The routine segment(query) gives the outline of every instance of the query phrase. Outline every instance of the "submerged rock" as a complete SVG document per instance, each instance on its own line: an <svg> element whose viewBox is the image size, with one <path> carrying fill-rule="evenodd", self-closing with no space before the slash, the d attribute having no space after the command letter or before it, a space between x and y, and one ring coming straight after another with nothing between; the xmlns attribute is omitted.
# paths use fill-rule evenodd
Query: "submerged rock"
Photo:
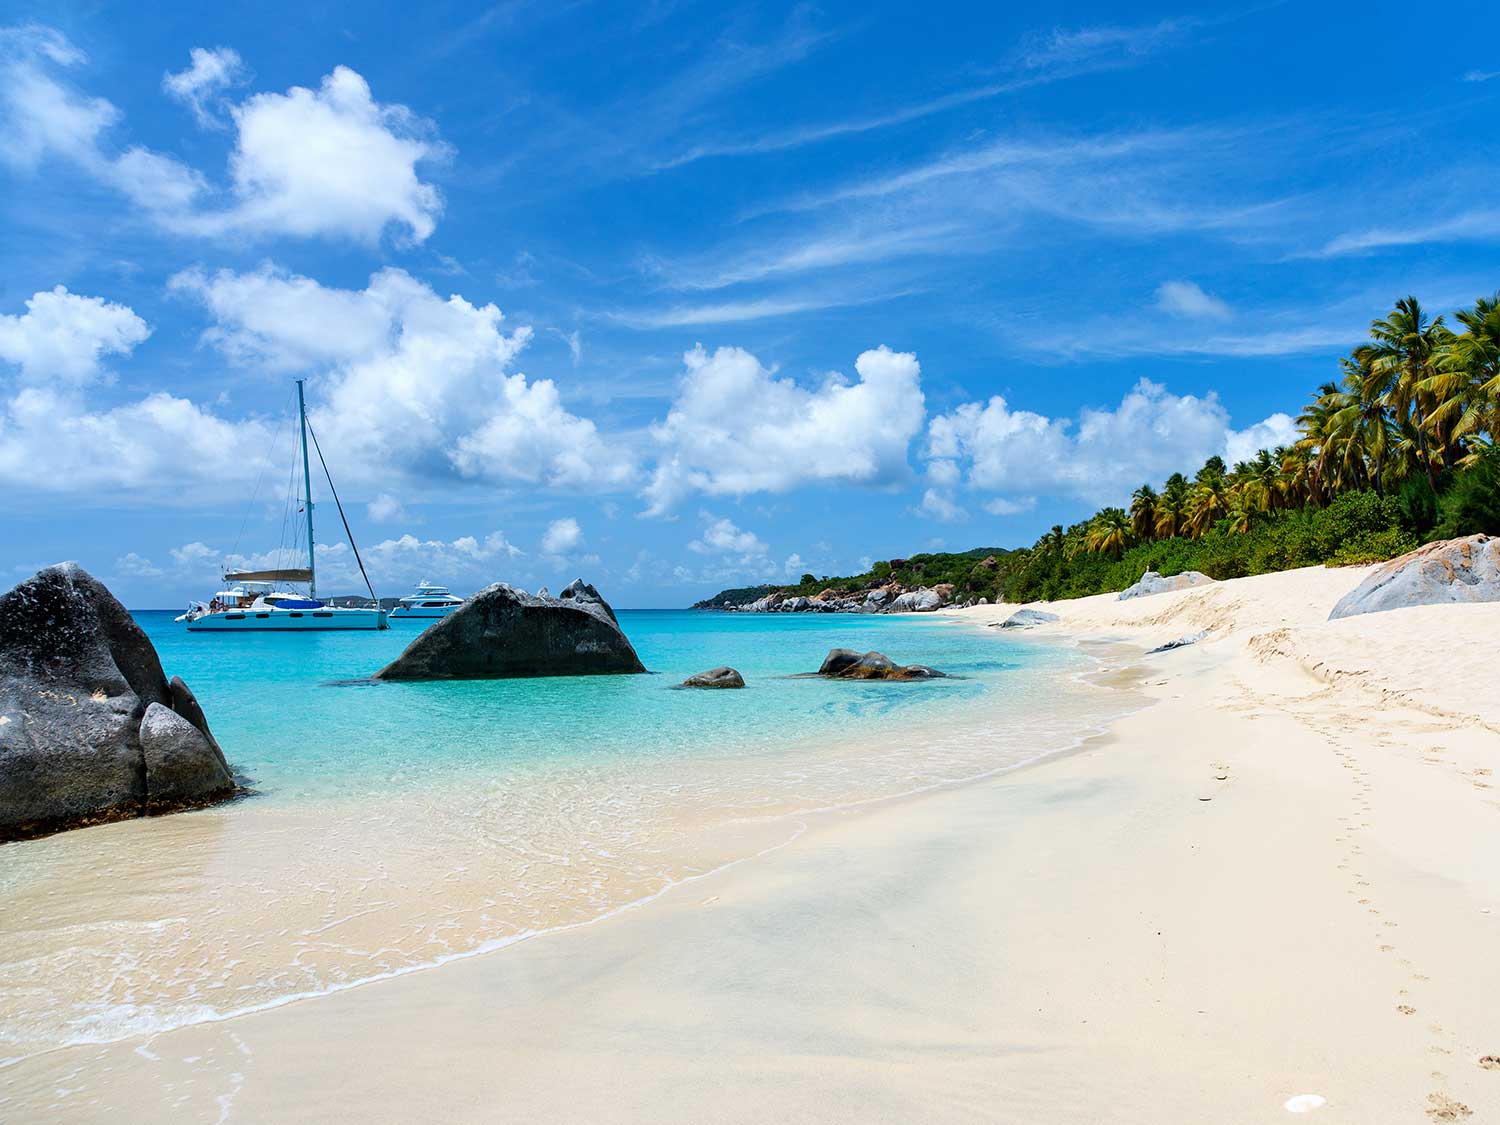
<svg viewBox="0 0 1500 1125"><path fill-rule="evenodd" d="M179 678L168 682L150 640L107 589L75 563L65 563L42 570L0 598L0 842L77 826L199 805L231 797L237 787L193 694ZM142 732L147 714L153 716L149 732Z"/></svg>
<svg viewBox="0 0 1500 1125"><path fill-rule="evenodd" d="M375 679L398 680L467 679L645 673L645 669L619 625L612 609L594 587L576 579L556 598L532 595L503 583L490 585L467 600L464 605L423 632L395 660L375 674Z"/></svg>
<svg viewBox="0 0 1500 1125"><path fill-rule="evenodd" d="M1462 538L1431 543L1381 565L1353 590L1337 603L1330 614L1329 620L1411 606L1452 603L1500 601L1500 538L1480 534Z"/></svg>
<svg viewBox="0 0 1500 1125"><path fill-rule="evenodd" d="M1000 623L1000 627L1010 629L1035 627L1033 626L1059 621L1058 615L1045 611L1030 609L1020 609L1015 612L1004 621Z"/></svg>
<svg viewBox="0 0 1500 1125"><path fill-rule="evenodd" d="M740 673L735 669L725 666L721 666L691 676L682 683L683 687L717 689L745 688L745 683Z"/></svg>
<svg viewBox="0 0 1500 1125"><path fill-rule="evenodd" d="M924 665L898 665L882 653L871 651L862 654L849 649L833 649L829 653L816 674L827 678L873 680L891 680L900 681L944 678L946 674Z"/></svg>
<svg viewBox="0 0 1500 1125"><path fill-rule="evenodd" d="M1118 594L1118 599L1123 600L1165 593L1212 583L1213 579L1206 575L1196 571L1189 571L1165 578L1155 571L1146 571L1139 581Z"/></svg>

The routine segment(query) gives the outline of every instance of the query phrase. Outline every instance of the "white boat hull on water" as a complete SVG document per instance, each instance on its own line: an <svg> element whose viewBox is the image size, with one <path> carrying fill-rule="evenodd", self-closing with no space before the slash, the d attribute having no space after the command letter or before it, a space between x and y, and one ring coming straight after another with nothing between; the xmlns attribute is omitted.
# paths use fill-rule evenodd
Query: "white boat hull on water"
<svg viewBox="0 0 1500 1125"><path fill-rule="evenodd" d="M253 632L273 631L378 630L388 628L387 615L383 610L330 607L295 609L249 607L206 614L188 621L185 627L190 631Z"/></svg>

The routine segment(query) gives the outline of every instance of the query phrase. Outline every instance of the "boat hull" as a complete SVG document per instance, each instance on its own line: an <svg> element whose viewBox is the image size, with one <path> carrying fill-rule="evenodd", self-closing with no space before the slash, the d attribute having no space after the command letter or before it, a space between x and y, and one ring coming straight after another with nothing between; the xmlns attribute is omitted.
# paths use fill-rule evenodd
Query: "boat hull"
<svg viewBox="0 0 1500 1125"><path fill-rule="evenodd" d="M443 618L450 615L461 606L455 605L450 607L436 608L422 608L410 609L398 606L390 611L389 616L392 620L401 619L415 619L430 620Z"/></svg>
<svg viewBox="0 0 1500 1125"><path fill-rule="evenodd" d="M345 609L328 607L323 609L244 609L208 614L188 622L185 627L190 631L236 632L370 630L388 629L387 615L383 610L365 609Z"/></svg>

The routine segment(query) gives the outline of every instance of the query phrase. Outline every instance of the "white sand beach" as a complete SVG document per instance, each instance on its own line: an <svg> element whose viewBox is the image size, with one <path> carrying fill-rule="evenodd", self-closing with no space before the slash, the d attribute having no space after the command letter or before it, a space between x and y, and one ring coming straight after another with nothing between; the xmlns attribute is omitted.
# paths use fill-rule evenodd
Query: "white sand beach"
<svg viewBox="0 0 1500 1125"><path fill-rule="evenodd" d="M1109 595L1047 606L1060 620L1027 633L1092 646L1106 664L1102 679L1149 702L1078 750L979 783L811 819L791 843L691 882L603 920L445 966L268 1011L115 1044L57 1050L0 1070L0 1116L8 1120L322 1120L1207 1122L1497 1120L1500 1105L1500 604L1413 608L1327 623L1328 610L1366 571L1312 568L1122 602ZM955 610L956 627L986 627L1017 606ZM1200 644L1147 657L1146 648L1206 628Z"/></svg>

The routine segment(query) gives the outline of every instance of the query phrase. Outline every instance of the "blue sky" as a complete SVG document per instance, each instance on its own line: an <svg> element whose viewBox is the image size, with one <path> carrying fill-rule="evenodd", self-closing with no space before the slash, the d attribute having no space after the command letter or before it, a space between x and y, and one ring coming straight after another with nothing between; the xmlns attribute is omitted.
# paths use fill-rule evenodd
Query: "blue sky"
<svg viewBox="0 0 1500 1125"><path fill-rule="evenodd" d="M622 606L680 605L726 585L856 570L868 560L930 548L1020 544L1215 452L1242 455L1285 438L1298 407L1373 316L1410 291L1441 312L1498 288L1500 14L1488 3L1440 5L1419 15L1392 4L942 6L915 20L909 6L516 3L491 6L280 4L214 11L0 3L0 576L12 582L59 558L78 558L135 607L171 606L212 591L224 561L270 560L283 540L294 377L306 377L312 418L380 592L399 593L424 576L467 590L500 577L532 588L584 574ZM356 588L331 506L319 509L323 591Z"/></svg>

